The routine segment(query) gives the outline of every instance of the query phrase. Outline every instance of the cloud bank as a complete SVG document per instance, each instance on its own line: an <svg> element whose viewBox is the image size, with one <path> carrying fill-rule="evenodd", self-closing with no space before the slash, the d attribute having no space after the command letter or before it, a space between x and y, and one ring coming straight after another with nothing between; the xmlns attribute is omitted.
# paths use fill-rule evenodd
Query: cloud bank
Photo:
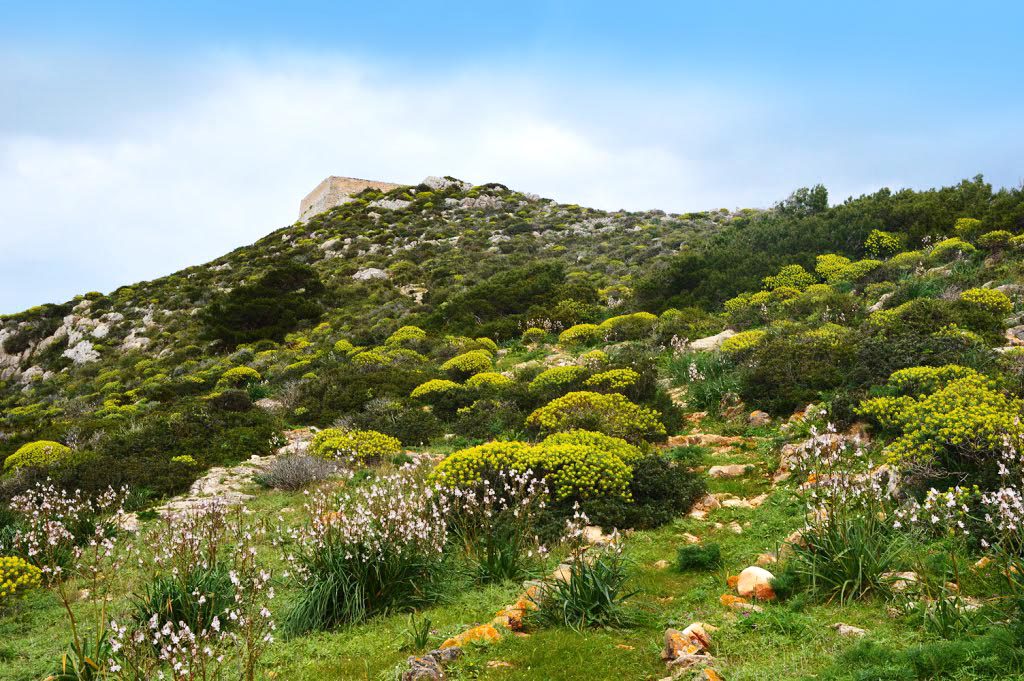
<svg viewBox="0 0 1024 681"><path fill-rule="evenodd" d="M433 75L406 73L330 56L275 56L261 60L211 55L168 71L150 65L42 62L0 58L0 85L24 104L0 114L0 312L11 312L44 302L59 302L89 290L105 291L213 258L295 220L300 198L328 174L414 183L429 175L450 174L477 183L494 181L564 201L610 209L660 208L673 211L768 205L798 186L824 181L834 200L880 187L947 183L985 169L972 163L989 158L999 139L980 149L975 139L947 136L940 150L934 140L946 128L930 129L916 121L858 129L844 100L816 104L771 92L687 82L665 83L659 89L623 81L589 85L573 79L483 67Z"/></svg>

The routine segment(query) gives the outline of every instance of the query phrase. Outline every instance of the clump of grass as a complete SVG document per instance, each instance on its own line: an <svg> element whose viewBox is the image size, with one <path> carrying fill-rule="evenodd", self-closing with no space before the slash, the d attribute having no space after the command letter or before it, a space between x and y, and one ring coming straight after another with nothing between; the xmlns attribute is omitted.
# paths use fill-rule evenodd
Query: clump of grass
<svg viewBox="0 0 1024 681"><path fill-rule="evenodd" d="M717 569L723 563L719 544L715 543L707 544L696 544L683 546L678 549L676 560L676 568L682 572L705 572Z"/></svg>
<svg viewBox="0 0 1024 681"><path fill-rule="evenodd" d="M625 601L638 592L629 589L630 571L628 561L617 550L609 550L591 559L579 559L570 564L570 573L567 580L555 580L546 586L538 608L531 616L531 620L542 625L567 627L577 631L590 627L604 627L619 628L631 626L638 620L637 614L626 606Z"/></svg>

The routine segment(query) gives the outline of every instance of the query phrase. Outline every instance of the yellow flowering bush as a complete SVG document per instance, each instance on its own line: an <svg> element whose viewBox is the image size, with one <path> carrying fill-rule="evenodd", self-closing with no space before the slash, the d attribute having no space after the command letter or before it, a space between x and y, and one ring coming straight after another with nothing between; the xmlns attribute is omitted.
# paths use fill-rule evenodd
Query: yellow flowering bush
<svg viewBox="0 0 1024 681"><path fill-rule="evenodd" d="M962 367L949 366L909 373L906 369L894 374L896 384L926 390L917 396L904 395L875 398L863 401L857 411L887 430L897 433L896 439L886 447L885 452L891 462L913 468L938 466L948 468L966 461L978 463L993 459L993 453L1000 450L1007 438L1015 442L1024 432L1019 421L1024 402L997 390L994 382L982 375ZM939 375L963 375L941 386Z"/></svg>
<svg viewBox="0 0 1024 681"><path fill-rule="evenodd" d="M915 250L898 253L889 259L885 264L890 268L902 270L903 269L911 269L915 268L923 262L924 258L924 253L919 250Z"/></svg>
<svg viewBox="0 0 1024 681"><path fill-rule="evenodd" d="M751 349L758 345L765 336L766 332L762 330L749 330L738 333L731 337L724 340L720 347L721 351L726 354L735 355Z"/></svg>
<svg viewBox="0 0 1024 681"><path fill-rule="evenodd" d="M567 329L559 334L558 340L560 344L569 346L586 345L595 342L601 338L601 330L596 324L578 324Z"/></svg>
<svg viewBox="0 0 1024 681"><path fill-rule="evenodd" d="M19 557L9 556L0 556L0 609L27 591L39 587L42 581L40 569Z"/></svg>
<svg viewBox="0 0 1024 681"><path fill-rule="evenodd" d="M548 392L566 388L580 381L586 373L586 369L579 366L556 366L548 369L537 375L529 384L530 390L538 392Z"/></svg>
<svg viewBox="0 0 1024 681"><path fill-rule="evenodd" d="M409 325L401 327L389 336L385 341L385 345L400 345L410 343L415 343L426 340L427 336L426 332L422 329L416 326Z"/></svg>
<svg viewBox="0 0 1024 681"><path fill-rule="evenodd" d="M841 282L854 282L869 274L884 264L879 260L867 259L853 262L848 258L835 254L817 255L816 271L828 284L835 284Z"/></svg>
<svg viewBox="0 0 1024 681"><path fill-rule="evenodd" d="M26 467L39 468L52 466L63 462L70 458L72 452L70 448L60 443L47 440L42 440L25 444L4 460L3 471L12 471Z"/></svg>
<svg viewBox="0 0 1024 681"><path fill-rule="evenodd" d="M603 337L613 340L638 340L652 333L658 321L657 316L648 312L639 312L631 314L616 316L605 320L598 326Z"/></svg>
<svg viewBox="0 0 1024 681"><path fill-rule="evenodd" d="M981 288L973 288L962 292L960 296L960 300L977 307L987 312L1000 317L1005 316L1013 311L1013 302L1003 293L995 289Z"/></svg>
<svg viewBox="0 0 1024 681"><path fill-rule="evenodd" d="M977 235L981 230L982 226L981 220L973 218L958 218L954 224L954 231L957 236L963 239L970 239Z"/></svg>
<svg viewBox="0 0 1024 681"><path fill-rule="evenodd" d="M482 349L467 352L454 357L443 363L440 369L458 378L467 378L475 374L491 370L493 365L492 353Z"/></svg>
<svg viewBox="0 0 1024 681"><path fill-rule="evenodd" d="M660 412L634 403L619 393L605 394L587 391L570 392L535 410L527 419L527 425L547 433L580 429L597 431L633 442L664 439L666 433L665 427L660 421Z"/></svg>
<svg viewBox="0 0 1024 681"><path fill-rule="evenodd" d="M476 343L484 349L494 354L498 354L499 348L496 342L490 338L484 337L479 337L475 339Z"/></svg>
<svg viewBox="0 0 1024 681"><path fill-rule="evenodd" d="M984 248L991 250L1000 250L1008 246L1014 235L1010 232L1006 230L994 230L981 235L977 240L977 243Z"/></svg>
<svg viewBox="0 0 1024 681"><path fill-rule="evenodd" d="M604 391L618 391L630 388L636 384L640 377L639 373L631 369L625 368L613 369L593 375L584 382L584 386L598 389Z"/></svg>
<svg viewBox="0 0 1024 681"><path fill-rule="evenodd" d="M343 354L347 354L356 347L349 341L345 339L341 339L334 344L333 349L336 353Z"/></svg>
<svg viewBox="0 0 1024 681"><path fill-rule="evenodd" d="M794 264L783 266L777 274L763 278L764 289L770 290L785 286L793 287L802 290L815 282L815 277L805 270L803 266Z"/></svg>
<svg viewBox="0 0 1024 681"><path fill-rule="evenodd" d="M352 430L329 428L318 432L313 438L309 447L310 454L327 459L347 459L357 463L375 463L403 452L401 443L398 439L373 430Z"/></svg>
<svg viewBox="0 0 1024 681"><path fill-rule="evenodd" d="M1011 238L1008 243L1009 247L1015 250L1024 250L1024 235L1018 235Z"/></svg>
<svg viewBox="0 0 1024 681"><path fill-rule="evenodd" d="M220 379L222 383L235 387L243 386L247 384L261 381L262 377L258 370L245 366L239 366L230 369L224 372Z"/></svg>
<svg viewBox="0 0 1024 681"><path fill-rule="evenodd" d="M572 430L563 432L551 434L544 439L543 443L551 445L579 445L597 448L610 453L617 457L627 464L631 464L644 456L640 448L622 439L594 431L580 430Z"/></svg>
<svg viewBox="0 0 1024 681"><path fill-rule="evenodd" d="M630 466L615 454L598 446L583 444L548 442L537 445L514 441L510 442L493 442L455 452L440 463L430 475L430 481L448 488L469 487L492 478L500 471L530 472L547 482L551 495L556 499L585 499L608 496L629 499L629 484L633 475Z"/></svg>
<svg viewBox="0 0 1024 681"><path fill-rule="evenodd" d="M522 343L529 345L542 343L545 339L547 334L543 329L535 327L530 327L524 331L521 337Z"/></svg>
<svg viewBox="0 0 1024 681"><path fill-rule="evenodd" d="M483 372L472 376L465 381L465 386L472 389L493 388L499 389L508 387L514 384L514 380L498 372Z"/></svg>
<svg viewBox="0 0 1024 681"><path fill-rule="evenodd" d="M931 393L943 386L955 380L980 375L974 369L958 365L951 364L937 367L929 366L912 367L896 371L889 378L886 384L907 395L917 395Z"/></svg>
<svg viewBox="0 0 1024 681"><path fill-rule="evenodd" d="M353 365L368 369L386 366L391 363L391 358L379 349L373 349L361 352L352 356L352 361Z"/></svg>
<svg viewBox="0 0 1024 681"><path fill-rule="evenodd" d="M890 256L900 248L900 239L898 235L890 232L874 229L869 234L864 244L866 253L875 258L882 258Z"/></svg>
<svg viewBox="0 0 1024 681"><path fill-rule="evenodd" d="M958 237L953 237L936 243L927 256L929 260L935 262L945 262L961 254L968 254L976 252L976 248L969 243Z"/></svg>
<svg viewBox="0 0 1024 681"><path fill-rule="evenodd" d="M461 390L461 386L453 381L444 379L431 379L414 388L409 397L416 399L428 399L434 396L455 392Z"/></svg>

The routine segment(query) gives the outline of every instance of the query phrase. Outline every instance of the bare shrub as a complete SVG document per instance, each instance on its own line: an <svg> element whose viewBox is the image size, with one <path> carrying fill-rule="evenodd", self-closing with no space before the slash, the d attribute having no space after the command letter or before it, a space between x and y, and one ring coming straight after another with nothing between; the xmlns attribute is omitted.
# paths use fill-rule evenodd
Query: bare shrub
<svg viewBox="0 0 1024 681"><path fill-rule="evenodd" d="M302 454L280 456L265 469L263 473L256 478L258 483L270 488L291 491L301 490L315 483L326 479L339 473L341 469L338 463L321 458Z"/></svg>

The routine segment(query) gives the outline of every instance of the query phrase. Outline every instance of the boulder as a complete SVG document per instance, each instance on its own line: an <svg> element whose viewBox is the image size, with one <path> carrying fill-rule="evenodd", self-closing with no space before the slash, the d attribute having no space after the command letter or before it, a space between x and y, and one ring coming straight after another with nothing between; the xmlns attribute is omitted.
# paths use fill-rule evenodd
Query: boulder
<svg viewBox="0 0 1024 681"><path fill-rule="evenodd" d="M726 329L718 334L693 341L689 343L689 349L695 351L709 351L719 349L722 343L736 334L736 332L730 329Z"/></svg>
<svg viewBox="0 0 1024 681"><path fill-rule="evenodd" d="M919 578L916 572L910 571L904 572L886 572L881 575L882 580L887 583L891 591L898 593L906 592L918 584Z"/></svg>
<svg viewBox="0 0 1024 681"><path fill-rule="evenodd" d="M351 276L354 281L367 281L379 279L388 279L390 275L388 272L382 269L370 267L361 269Z"/></svg>
<svg viewBox="0 0 1024 681"><path fill-rule="evenodd" d="M771 416L766 412L760 410L756 410L749 413L747 417L747 423L752 427L758 427L766 425L771 422Z"/></svg>
<svg viewBox="0 0 1024 681"><path fill-rule="evenodd" d="M748 598L752 597L761 600L775 600L775 594L771 585L774 575L764 568L757 566L751 566L741 571L736 587L737 592L741 597Z"/></svg>
<svg viewBox="0 0 1024 681"><path fill-rule="evenodd" d="M749 464L728 464L726 465L719 465L713 466L708 470L708 475L713 478L735 478L745 475L754 469L754 466Z"/></svg>
<svg viewBox="0 0 1024 681"><path fill-rule="evenodd" d="M836 623L831 626L832 629L838 632L841 636L862 637L866 635L866 630L842 623Z"/></svg>

